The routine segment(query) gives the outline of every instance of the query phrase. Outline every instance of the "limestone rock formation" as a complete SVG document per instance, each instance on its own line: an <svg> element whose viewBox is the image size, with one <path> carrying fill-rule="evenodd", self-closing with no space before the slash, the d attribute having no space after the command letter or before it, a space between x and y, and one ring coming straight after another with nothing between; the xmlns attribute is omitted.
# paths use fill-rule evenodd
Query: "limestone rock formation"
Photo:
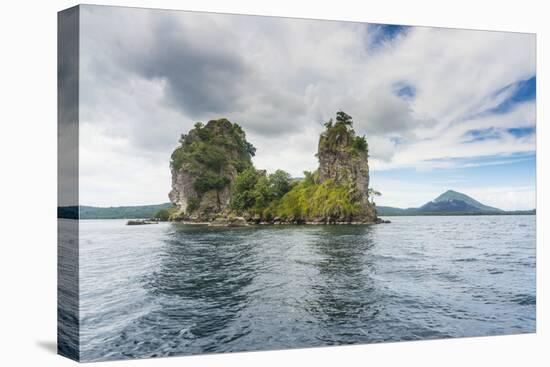
<svg viewBox="0 0 550 367"><path fill-rule="evenodd" d="M375 206L369 200L369 181L368 148L365 137L357 136L352 126L351 117L343 112L338 112L335 124L332 120L325 124L326 129L320 136L317 156L319 160L318 179L320 184L330 179L334 184L346 186L349 188L352 200L360 206L358 213L354 214L353 221L377 222Z"/></svg>
<svg viewBox="0 0 550 367"><path fill-rule="evenodd" d="M197 221L212 220L221 214L227 213L231 199L231 189L237 174L252 166L251 159L255 152L255 148L246 141L245 133L238 124L233 124L226 119L210 120L206 125L199 123L186 135L182 135L179 146L173 153L171 159L172 189L169 194L170 201L176 206L178 219L197 220Z"/></svg>

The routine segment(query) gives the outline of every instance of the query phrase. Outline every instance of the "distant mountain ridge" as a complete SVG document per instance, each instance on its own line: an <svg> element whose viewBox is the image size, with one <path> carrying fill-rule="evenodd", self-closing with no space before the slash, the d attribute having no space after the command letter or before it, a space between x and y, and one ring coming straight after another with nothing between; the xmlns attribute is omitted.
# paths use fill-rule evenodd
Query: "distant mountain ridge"
<svg viewBox="0 0 550 367"><path fill-rule="evenodd" d="M58 207L58 218L77 219L80 214L80 219L141 219L152 218L156 212L162 209L166 209L172 207L172 203L162 203L164 204L132 206L106 207L80 206L81 207L73 206Z"/></svg>
<svg viewBox="0 0 550 367"><path fill-rule="evenodd" d="M505 211L501 209L493 207L483 204L467 195L453 190L448 190L433 200L417 208L409 208L405 209L385 206L377 206L377 211L378 215L392 216L395 215L486 215L490 214L495 215L524 214L535 214L535 210L515 211Z"/></svg>

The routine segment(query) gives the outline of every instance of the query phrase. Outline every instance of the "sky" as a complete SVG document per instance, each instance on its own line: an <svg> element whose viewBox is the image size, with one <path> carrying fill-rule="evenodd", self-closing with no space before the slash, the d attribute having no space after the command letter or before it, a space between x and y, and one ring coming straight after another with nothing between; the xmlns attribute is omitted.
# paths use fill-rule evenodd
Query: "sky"
<svg viewBox="0 0 550 367"><path fill-rule="evenodd" d="M536 62L534 34L372 24L363 23L92 6L81 6L80 31L80 204L106 206L153 204L167 202L171 181L169 160L181 134L187 132L197 122L224 117L241 125L257 151L253 160L256 167L271 172L280 168L297 177L317 168L317 142L325 122L341 110L352 116L356 133L366 136L369 145L371 186L383 194L375 200L379 206L418 207L450 189L462 192L486 204L507 210L535 208L536 118L535 114Z"/></svg>

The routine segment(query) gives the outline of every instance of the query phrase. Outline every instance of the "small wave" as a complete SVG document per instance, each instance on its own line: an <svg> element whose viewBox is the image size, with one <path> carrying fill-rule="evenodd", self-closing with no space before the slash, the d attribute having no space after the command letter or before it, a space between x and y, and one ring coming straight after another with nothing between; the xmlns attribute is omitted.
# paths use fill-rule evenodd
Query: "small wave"
<svg viewBox="0 0 550 367"><path fill-rule="evenodd" d="M403 257L401 257L389 255L384 255L378 254L374 256L378 259L386 261L402 261L407 260Z"/></svg>
<svg viewBox="0 0 550 367"><path fill-rule="evenodd" d="M457 275L447 272L439 272L434 274L435 275L445 280L452 282L457 282L461 281L461 278Z"/></svg>
<svg viewBox="0 0 550 367"><path fill-rule="evenodd" d="M453 261L458 262L474 262L479 260L475 258L459 258L461 259L456 259Z"/></svg>
<svg viewBox="0 0 550 367"><path fill-rule="evenodd" d="M535 305L536 303L536 298L534 295L524 294L516 294L512 299L512 301L518 304L523 306L530 305Z"/></svg>
<svg viewBox="0 0 550 367"><path fill-rule="evenodd" d="M315 265L315 263L311 261L307 261L299 259L294 260L295 263L300 265L313 266Z"/></svg>

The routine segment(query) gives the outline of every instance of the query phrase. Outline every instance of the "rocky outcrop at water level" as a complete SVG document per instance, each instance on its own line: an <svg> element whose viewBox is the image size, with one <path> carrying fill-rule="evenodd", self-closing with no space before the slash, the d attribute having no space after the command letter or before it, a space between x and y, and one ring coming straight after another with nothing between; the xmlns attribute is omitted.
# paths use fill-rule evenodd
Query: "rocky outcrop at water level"
<svg viewBox="0 0 550 367"><path fill-rule="evenodd" d="M246 139L246 134L240 126L223 119L210 121L205 125L199 123L186 135L182 135L179 147L173 152L171 161L172 187L169 197L175 208L170 216L170 220L237 226L251 224L308 224L378 223L383 222L377 217L374 203L370 201L368 155L368 145L365 137L356 135L351 117L340 110L335 121L331 120L324 124L325 128L319 139L318 151L319 169L313 172L304 172L304 179L295 179L281 169L270 174L253 166L251 159L256 150Z"/></svg>

